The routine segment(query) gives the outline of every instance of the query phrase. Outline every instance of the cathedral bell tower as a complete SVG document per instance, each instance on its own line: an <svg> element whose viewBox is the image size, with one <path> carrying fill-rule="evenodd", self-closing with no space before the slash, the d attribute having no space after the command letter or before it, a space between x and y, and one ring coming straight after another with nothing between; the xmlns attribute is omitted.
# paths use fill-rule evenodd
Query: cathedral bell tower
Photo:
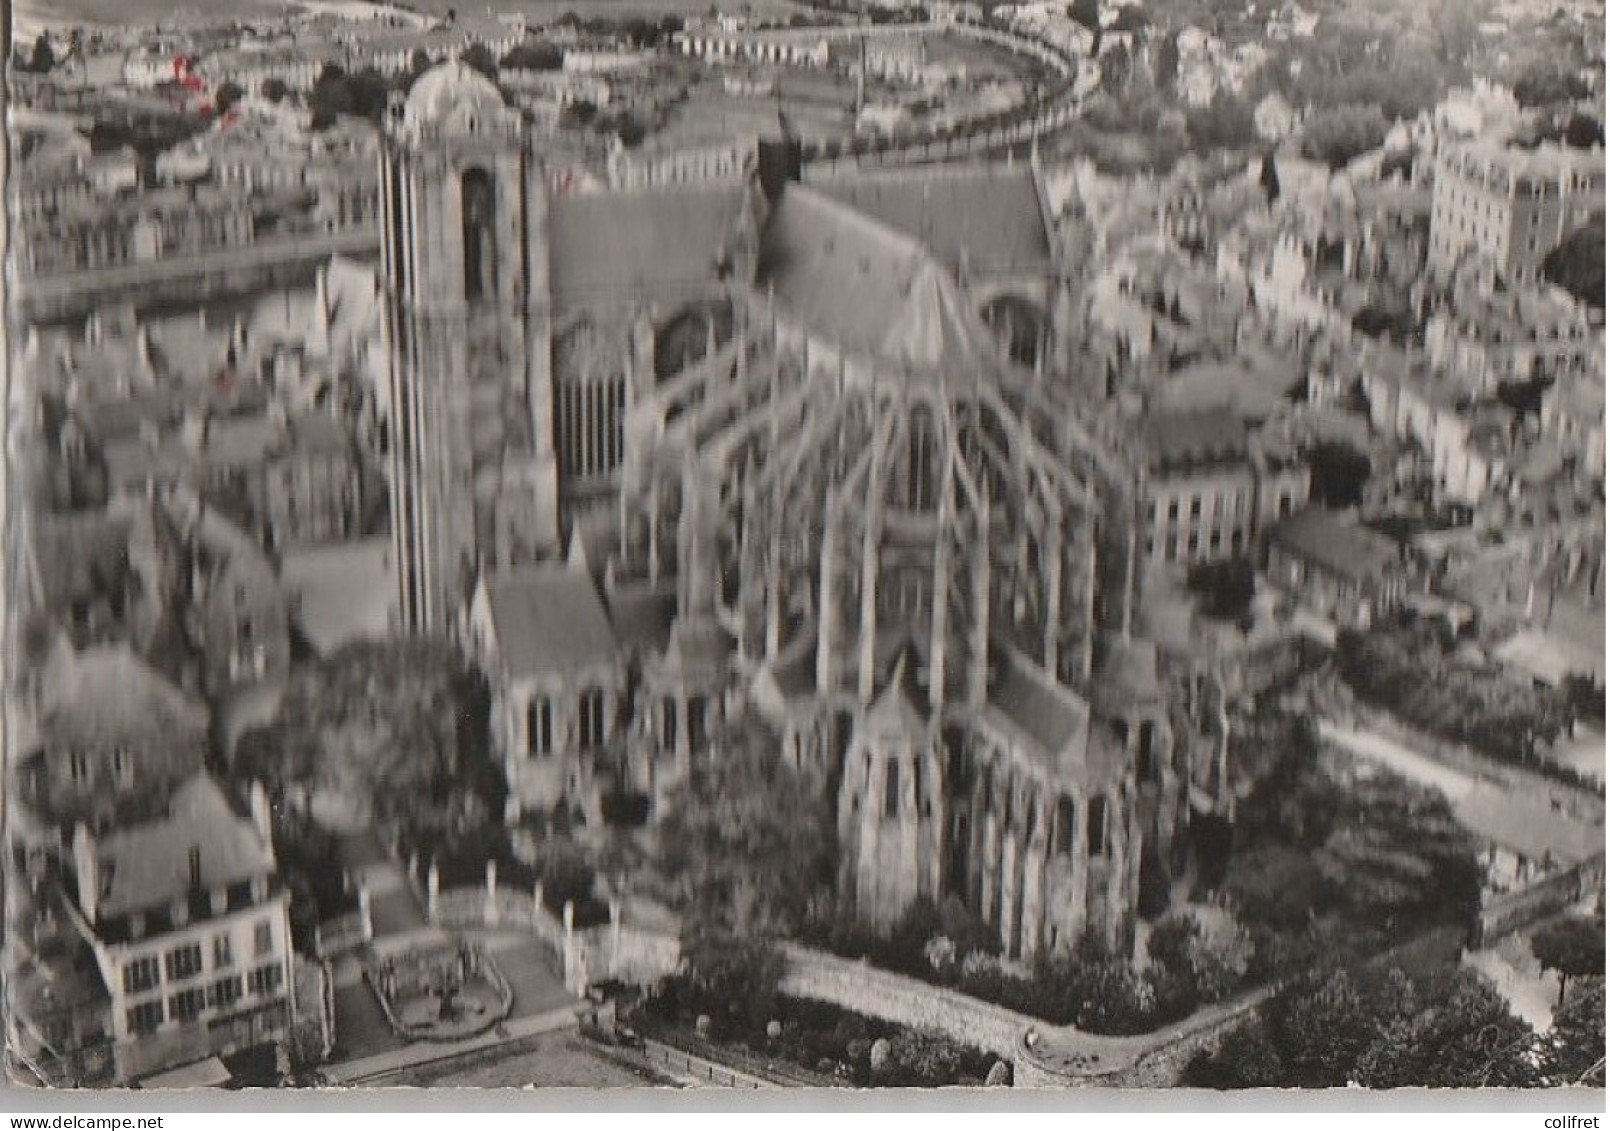
<svg viewBox="0 0 1610 1131"><path fill-rule="evenodd" d="M390 109L382 150L383 252L393 428L391 481L399 627L410 632L453 631L478 574L550 555L557 550L557 504L546 363L549 349L543 317L547 292L546 188L534 162L528 129L490 79L456 59L424 74Z"/></svg>

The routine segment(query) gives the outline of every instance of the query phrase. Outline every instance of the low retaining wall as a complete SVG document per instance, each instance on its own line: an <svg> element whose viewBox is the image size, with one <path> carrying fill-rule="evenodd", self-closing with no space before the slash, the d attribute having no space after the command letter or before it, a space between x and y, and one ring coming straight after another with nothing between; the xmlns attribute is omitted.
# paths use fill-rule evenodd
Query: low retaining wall
<svg viewBox="0 0 1610 1131"><path fill-rule="evenodd" d="M1593 893L1603 889L1606 855L1601 853L1564 871L1553 874L1521 890L1496 897L1482 906L1475 943L1476 947L1486 947L1506 935L1524 929L1589 897Z"/></svg>
<svg viewBox="0 0 1610 1131"><path fill-rule="evenodd" d="M581 994L592 984L613 980L649 985L674 972L682 960L679 938L625 923L620 903L611 903L611 923L580 929L575 928L573 906L567 903L561 917L555 917L542 902L539 885L531 894L499 886L493 885L429 890L426 911L431 924L447 927L484 929L501 928L528 931L542 944L571 992Z"/></svg>

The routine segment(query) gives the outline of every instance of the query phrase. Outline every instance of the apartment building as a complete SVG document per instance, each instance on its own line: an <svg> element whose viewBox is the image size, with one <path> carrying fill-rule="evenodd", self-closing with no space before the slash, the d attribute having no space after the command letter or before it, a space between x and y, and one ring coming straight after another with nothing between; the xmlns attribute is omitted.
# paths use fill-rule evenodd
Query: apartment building
<svg viewBox="0 0 1610 1131"><path fill-rule="evenodd" d="M1535 277L1545 256L1594 211L1605 207L1605 160L1603 151L1581 151L1549 143L1532 150L1515 149L1485 138L1463 143L1448 143L1437 153L1428 266L1444 274L1471 251L1485 257L1499 274L1509 277Z"/></svg>

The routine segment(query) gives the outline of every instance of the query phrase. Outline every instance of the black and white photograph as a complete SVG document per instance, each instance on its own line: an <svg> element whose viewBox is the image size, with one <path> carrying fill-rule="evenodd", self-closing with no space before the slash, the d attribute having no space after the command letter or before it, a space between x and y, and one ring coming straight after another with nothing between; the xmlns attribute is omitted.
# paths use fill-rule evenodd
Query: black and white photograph
<svg viewBox="0 0 1610 1131"><path fill-rule="evenodd" d="M5 1081L14 1096L233 1094L499 1090L536 1104L555 1089L817 1095L1195 1094L1200 1104L1281 1088L1296 1107L1330 1093L1521 1091L1557 1111L1605 1110L1605 0L19 0L6 11L3 635Z"/></svg>

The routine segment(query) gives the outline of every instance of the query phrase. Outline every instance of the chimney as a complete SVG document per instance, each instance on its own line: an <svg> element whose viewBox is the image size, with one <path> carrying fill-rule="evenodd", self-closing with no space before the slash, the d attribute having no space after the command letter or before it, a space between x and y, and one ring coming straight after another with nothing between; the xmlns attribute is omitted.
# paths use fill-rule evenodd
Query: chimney
<svg viewBox="0 0 1610 1131"><path fill-rule="evenodd" d="M94 841L86 824L80 822L75 828L73 837L72 850L77 879L79 904L86 920L93 925L96 921L100 882L99 863L96 857Z"/></svg>
<svg viewBox="0 0 1610 1131"><path fill-rule="evenodd" d="M266 789L261 781L253 781L249 787L248 800L250 817L259 835L265 844L272 844L272 827L270 806Z"/></svg>

